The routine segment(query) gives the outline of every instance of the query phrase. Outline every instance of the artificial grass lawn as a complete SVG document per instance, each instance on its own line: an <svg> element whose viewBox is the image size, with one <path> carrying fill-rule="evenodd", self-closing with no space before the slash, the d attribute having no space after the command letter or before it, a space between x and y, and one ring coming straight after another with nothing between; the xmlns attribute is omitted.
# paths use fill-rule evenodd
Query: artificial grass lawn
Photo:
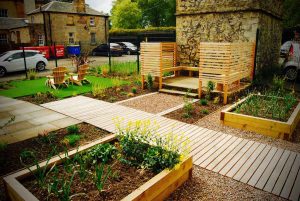
<svg viewBox="0 0 300 201"><path fill-rule="evenodd" d="M58 98L63 98L76 95L85 93L93 91L92 90L92 84L94 83L98 83L105 88L113 87L114 85L114 79L108 78L99 77L91 76L86 76L86 78L92 83L90 84L86 84L82 86L80 86L69 84L69 88L60 87L59 89L55 90L50 88L45 85L47 78L41 78L34 80L20 80L9 82L12 87L12 88L6 90L2 90L0 91L0 95L9 97L14 98L31 95L33 95L39 92L40 93L44 93L48 91L53 92L54 95ZM129 84L129 82L127 81L123 81L122 79L121 83L122 85Z"/></svg>

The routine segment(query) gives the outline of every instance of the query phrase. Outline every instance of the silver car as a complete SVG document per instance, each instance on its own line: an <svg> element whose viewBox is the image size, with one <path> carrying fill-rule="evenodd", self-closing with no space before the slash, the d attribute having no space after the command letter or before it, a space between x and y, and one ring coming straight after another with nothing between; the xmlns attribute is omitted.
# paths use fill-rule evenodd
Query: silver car
<svg viewBox="0 0 300 201"><path fill-rule="evenodd" d="M285 59L282 65L283 66L285 75L288 80L292 81L296 80L300 66L300 42L288 41L282 45L280 52L281 57L284 57Z"/></svg>
<svg viewBox="0 0 300 201"><path fill-rule="evenodd" d="M12 51L4 52L4 53L0 55L0 77L3 77L6 73L10 72L21 71L25 70L25 68L23 54L22 50L14 50ZM27 69L36 69L37 71L41 71L45 70L45 69L48 64L48 60L39 51L31 50L25 50L25 54L26 62Z"/></svg>

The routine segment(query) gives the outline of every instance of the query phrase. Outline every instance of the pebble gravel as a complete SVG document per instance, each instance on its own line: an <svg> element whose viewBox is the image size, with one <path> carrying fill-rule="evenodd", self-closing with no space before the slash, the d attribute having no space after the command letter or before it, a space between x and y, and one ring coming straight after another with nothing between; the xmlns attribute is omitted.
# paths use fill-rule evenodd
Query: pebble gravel
<svg viewBox="0 0 300 201"><path fill-rule="evenodd" d="M166 94L158 93L156 94L155 94L131 100L121 103L121 105L129 107L147 112L151 113L156 114L171 108L175 107L184 103L183 98L182 96L178 96Z"/></svg>

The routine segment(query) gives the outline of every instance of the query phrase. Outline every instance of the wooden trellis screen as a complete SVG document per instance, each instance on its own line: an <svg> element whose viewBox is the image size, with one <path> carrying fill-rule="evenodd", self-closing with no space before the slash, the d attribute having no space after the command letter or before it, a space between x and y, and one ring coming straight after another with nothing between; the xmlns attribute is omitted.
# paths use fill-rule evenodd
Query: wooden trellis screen
<svg viewBox="0 0 300 201"><path fill-rule="evenodd" d="M172 42L163 42L161 43L141 43L141 68L142 82L144 82L144 76L146 76L150 74L154 77L158 77L159 79L159 84L161 89L163 73L163 69L175 67L176 63L176 43Z"/></svg>
<svg viewBox="0 0 300 201"><path fill-rule="evenodd" d="M222 86L224 93L224 103L227 99L227 93L231 86L235 85L239 85L240 80L244 78L251 77L253 72L255 51L255 43L247 42L223 43L201 42L199 50L200 59L199 66L199 96L201 96L202 82L205 81L212 81Z"/></svg>

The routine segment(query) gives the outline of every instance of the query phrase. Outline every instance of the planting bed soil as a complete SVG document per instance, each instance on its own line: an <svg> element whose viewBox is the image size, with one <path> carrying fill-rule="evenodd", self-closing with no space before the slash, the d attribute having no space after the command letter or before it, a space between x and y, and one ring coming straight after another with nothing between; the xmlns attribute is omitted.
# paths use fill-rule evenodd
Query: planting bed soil
<svg viewBox="0 0 300 201"><path fill-rule="evenodd" d="M128 99L134 97L154 92L146 89L142 90L141 87L141 86L133 84L129 85L125 85L118 87L107 88L102 96L93 96L93 94L92 93L88 93L84 95L91 98L92 98L109 102L113 103L116 102ZM136 88L136 92L134 93L132 92L132 88Z"/></svg>
<svg viewBox="0 0 300 201"><path fill-rule="evenodd" d="M185 112L184 108L182 108L172 112L165 115L164 116L168 118L174 119L179 121L191 124L193 124L199 120L200 119L212 113L222 107L223 105L219 103L218 104L214 104L212 101L208 101L208 104L206 105L200 105L199 102L193 103L193 109L190 116L188 117L185 116Z"/></svg>
<svg viewBox="0 0 300 201"><path fill-rule="evenodd" d="M74 149L80 145L86 144L92 141L106 136L110 134L109 132L103 130L89 124L83 123L78 124L81 139L73 146L71 146L62 142L64 138L68 133L66 128L61 129L49 133L48 136L51 136L51 140L50 142L46 139L44 137L40 136L23 141L11 144L8 144L6 148L0 152L0 176L2 176L19 169L24 167L20 161L20 154L25 151L28 151L34 154L36 158L36 160L40 161L46 159L50 154L55 145L58 152L64 152L65 148L70 149ZM32 159L24 160L22 161L27 165L31 165L34 161Z"/></svg>
<svg viewBox="0 0 300 201"><path fill-rule="evenodd" d="M18 98L20 100L26 101L31 103L36 104L38 105L47 103L59 100L59 99L53 96L50 95L52 94L46 93L44 94L42 94L38 96L36 95L26 96Z"/></svg>
<svg viewBox="0 0 300 201"><path fill-rule="evenodd" d="M183 97L182 96L178 96L160 93L155 94L151 95L145 97L122 103L122 105L136 109L155 114L171 108L175 107L184 103Z"/></svg>
<svg viewBox="0 0 300 201"><path fill-rule="evenodd" d="M92 182L94 179L92 174L89 174L85 180L81 181L77 173L74 177L71 187L72 190L70 194L71 196L76 194L78 194L71 199L74 200L85 200L96 201L116 200L120 200L128 195L144 183L151 179L155 174L149 171L140 169L127 165L122 164L116 161L108 165L112 165L111 172L116 176L110 177L109 176L101 193L97 189L94 183ZM42 189L38 186L33 178L30 178L20 182L31 192L32 194L40 200L60 200L55 197L50 195L48 198L47 188ZM60 178L65 178L69 181L72 176L73 172L69 174L63 174L64 171L62 167L60 167L58 176ZM56 176L51 172L49 175L50 178ZM107 165L104 169L107 170Z"/></svg>
<svg viewBox="0 0 300 201"><path fill-rule="evenodd" d="M197 200L206 201L216 201L225 200L223 201L232 200L245 200L249 201L256 200L281 201L286 200L275 195L255 188L247 184L233 180L234 179L204 169L194 165L193 170L193 177L184 184L173 193L166 201L193 201Z"/></svg>

